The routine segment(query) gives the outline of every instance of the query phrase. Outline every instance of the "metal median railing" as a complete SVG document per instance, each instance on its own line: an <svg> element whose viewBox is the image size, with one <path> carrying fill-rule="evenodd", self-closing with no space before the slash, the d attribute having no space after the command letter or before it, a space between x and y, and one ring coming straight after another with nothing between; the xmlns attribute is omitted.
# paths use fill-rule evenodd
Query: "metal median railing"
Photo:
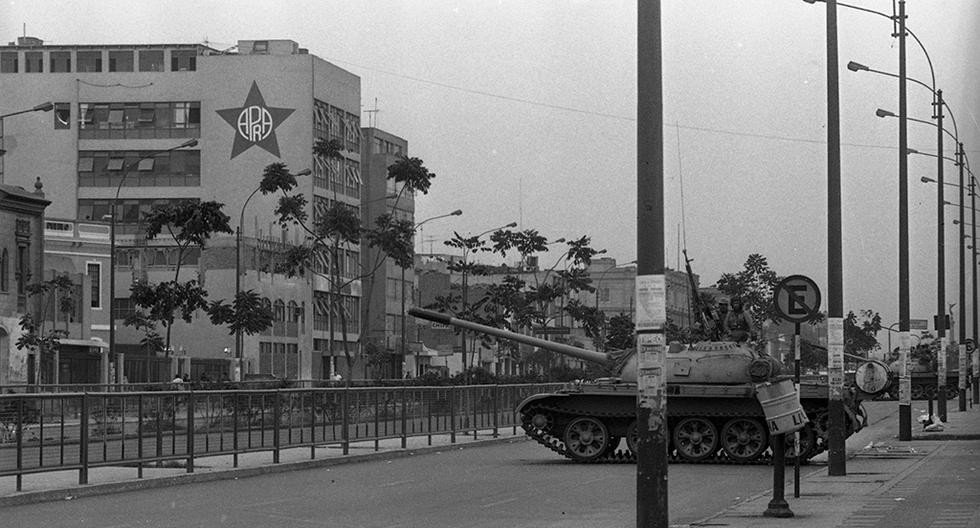
<svg viewBox="0 0 980 528"><path fill-rule="evenodd" d="M0 395L0 477L16 477L16 489L21 492L24 475L53 471L78 470L78 484L87 484L89 468L108 466L134 467L137 478L142 478L144 465L180 461L191 474L197 457L232 455L235 468L241 453L263 451L272 452L272 463L278 463L281 449L309 446L311 459L316 457L316 447L339 445L346 456L351 442L374 441L377 451L380 440L399 438L404 449L408 437L427 436L449 434L453 443L458 436L491 429L495 437L500 428L518 428L514 409L521 400L530 395L554 389L556 385L526 384L435 387L386 387L243 390L181 390L161 391L42 393Z"/></svg>

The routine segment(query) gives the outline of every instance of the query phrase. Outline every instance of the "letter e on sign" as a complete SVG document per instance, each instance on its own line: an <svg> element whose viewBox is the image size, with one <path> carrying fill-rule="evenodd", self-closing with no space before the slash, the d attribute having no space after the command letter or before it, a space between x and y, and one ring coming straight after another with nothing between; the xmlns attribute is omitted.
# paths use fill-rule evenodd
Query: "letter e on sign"
<svg viewBox="0 0 980 528"><path fill-rule="evenodd" d="M792 275L785 278L774 287L773 296L776 311L779 316L791 322L798 323L810 320L818 316L821 300L820 292L815 282L810 278L800 275Z"/></svg>

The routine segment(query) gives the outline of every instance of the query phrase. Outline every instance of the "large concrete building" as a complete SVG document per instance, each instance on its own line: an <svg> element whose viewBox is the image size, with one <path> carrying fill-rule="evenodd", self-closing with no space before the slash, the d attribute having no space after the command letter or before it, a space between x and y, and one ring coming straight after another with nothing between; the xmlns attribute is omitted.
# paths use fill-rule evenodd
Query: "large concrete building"
<svg viewBox="0 0 980 528"><path fill-rule="evenodd" d="M30 189L40 176L48 201L45 239L50 241L50 271L80 278L88 314L72 322L70 338L84 345L88 340L110 342L110 325L116 323L113 353L100 357L101 347L82 347L107 377L132 381L161 379L178 369L195 375L208 370L211 377L229 372L237 351L234 336L199 315L192 324L176 323L167 355L185 359L179 362L147 353L140 344L143 335L121 323L132 310L128 288L136 278L155 282L172 279L176 268L174 247L165 237L150 241L141 235L140 216L156 205L185 200L222 202L234 229L242 229L242 289L257 291L275 312L275 325L263 334L243 337L241 371L309 379L344 370L339 323L332 320L326 280L313 273L294 278L276 272L275 263L286 244L302 243L305 235L294 225L279 226L273 215L277 197L253 194L267 165L279 161L295 172L311 168L312 176L300 178L300 191L308 198L311 220L337 200L358 209L362 201L360 105L360 78L311 54L291 40L242 40L232 50L216 50L200 44L51 45L27 36L0 48L0 114L53 101L54 112L19 116L3 129L4 164L0 170L1 182ZM211 240L207 251L182 264L181 280L198 276L213 299L231 300L235 293L236 237L224 234ZM359 338L361 283L354 279L342 293L348 314L346 338L353 343ZM339 140L344 146L344 160L327 163L314 158L312 147L318 138ZM115 295L115 314L110 318L112 276L109 269L110 224L113 203L117 193ZM341 267L346 277L353 277L361 257L354 248L346 253ZM328 263L320 259L313 266L325 272Z"/></svg>

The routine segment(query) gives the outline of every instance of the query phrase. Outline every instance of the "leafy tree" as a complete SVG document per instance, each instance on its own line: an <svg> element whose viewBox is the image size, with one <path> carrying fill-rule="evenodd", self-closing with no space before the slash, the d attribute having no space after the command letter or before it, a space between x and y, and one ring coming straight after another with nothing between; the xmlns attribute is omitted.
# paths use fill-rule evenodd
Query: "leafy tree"
<svg viewBox="0 0 980 528"><path fill-rule="evenodd" d="M732 297L739 297L742 301L744 307L751 310L757 328L761 328L764 320L778 320L773 304L772 290L781 279L770 267L765 257L758 254L750 254L747 259L742 270L738 272L722 274L715 286L722 292Z"/></svg>
<svg viewBox="0 0 980 528"><path fill-rule="evenodd" d="M68 337L68 319L74 312L77 299L75 295L75 285L67 275L58 275L51 279L43 282L26 285L26 293L28 297L40 297L40 301L35 304L36 311L25 311L19 322L22 331L15 344L18 350L28 349L40 355L50 354L56 351L60 345L60 339ZM65 328L46 328L47 319L46 315L49 310L62 314L62 318L65 322Z"/></svg>
<svg viewBox="0 0 980 528"><path fill-rule="evenodd" d="M611 317L610 316L606 336L606 348L610 350L623 350L630 349L635 347L635 327L631 315L621 313Z"/></svg>
<svg viewBox="0 0 980 528"><path fill-rule="evenodd" d="M266 168L260 188L264 194L279 193L280 197L275 212L281 224L298 226L306 235L306 244L292 248L285 254L278 270L291 275L309 272L325 278L329 286L330 324L329 334L333 336L333 314L339 314L344 353L348 370L346 379L348 384L353 377L354 366L361 355L351 350L348 338L348 321L351 316L344 303L343 291L356 281L365 279L370 289L373 282L369 280L389 256L399 267L407 268L413 264L413 244L414 226L410 220L400 219L389 213L376 218L373 226L365 227L355 209L335 198L329 206L316 212L312 220L306 212L307 202L302 193L292 193L298 184L282 163L273 163ZM401 157L388 168L388 178L401 185L392 209L406 193L427 193L435 174L428 171L420 158ZM344 157L344 144L340 141L318 139L313 148L314 155L334 170L339 170L337 165ZM352 269L342 270L341 264L349 252L360 249L362 243L379 250L376 260L365 265L360 262L352 264ZM365 350L368 333L360 330L361 350ZM326 261L326 269L315 264Z"/></svg>
<svg viewBox="0 0 980 528"><path fill-rule="evenodd" d="M188 324L192 321L194 313L198 310L220 311L220 303L216 306L208 305L207 293L196 278L180 282L182 266L192 251L203 251L210 237L219 233L234 233L229 225L230 218L221 211L223 204L213 201L197 203L186 201L156 207L143 218L147 240L153 240L165 232L173 243L177 252L175 269L172 280L154 284L141 280L131 285L131 297L136 307L135 313L126 319L125 325L143 329L145 333L144 344L154 345L159 342L155 332L156 325L162 325L166 330L163 346L166 354L170 352L172 327L178 316Z"/></svg>
<svg viewBox="0 0 980 528"><path fill-rule="evenodd" d="M880 314L871 310L860 310L858 315L850 310L844 320L844 349L847 354L862 356L866 357L868 352L881 347L876 338L877 332L882 329Z"/></svg>

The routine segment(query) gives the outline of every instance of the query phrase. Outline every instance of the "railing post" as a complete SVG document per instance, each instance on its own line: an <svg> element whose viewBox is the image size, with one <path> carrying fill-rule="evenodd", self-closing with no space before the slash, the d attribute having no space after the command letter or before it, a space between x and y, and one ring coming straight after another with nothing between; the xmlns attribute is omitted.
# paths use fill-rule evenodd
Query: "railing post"
<svg viewBox="0 0 980 528"><path fill-rule="evenodd" d="M479 393L479 389L476 387L471 387L470 390L471 393L470 404L472 408L473 423L472 421L473 431L473 436L474 440L478 440L478 431L479 427L478 414L478 410L480 402Z"/></svg>
<svg viewBox="0 0 980 528"><path fill-rule="evenodd" d="M408 387L403 386L401 389L401 404L402 408L401 413L401 448L404 449L407 447L407 400L406 395Z"/></svg>
<svg viewBox="0 0 980 528"><path fill-rule="evenodd" d="M87 393L83 393L81 403L81 413L79 427L79 462L80 466L79 473L79 485L86 485L88 482L88 460L89 438L88 429L89 413Z"/></svg>
<svg viewBox="0 0 980 528"><path fill-rule="evenodd" d="M232 415L233 421L233 438L232 442L233 446L233 467L238 468L239 452L239 422L238 418L240 402L240 394L237 390L230 393L233 403L233 410Z"/></svg>
<svg viewBox="0 0 980 528"><path fill-rule="evenodd" d="M279 389L276 389L275 394L275 402L273 408L273 420L274 424L273 433L273 441L274 445L273 456L273 462L277 464L280 462L280 431L281 409L281 393Z"/></svg>
<svg viewBox="0 0 980 528"><path fill-rule="evenodd" d="M349 454L349 407L349 386L345 386L342 398L342 443L342 451L345 456Z"/></svg>
<svg viewBox="0 0 980 528"><path fill-rule="evenodd" d="M194 392L192 390L187 393L187 425L186 442L187 460L186 464L187 468L187 473L194 473L195 426L194 422L195 406Z"/></svg>
<svg viewBox="0 0 980 528"><path fill-rule="evenodd" d="M380 393L384 389L374 389L374 450L379 452L380 422L379 416L380 414L380 409L379 405L380 399ZM386 429L387 427L387 420L386 422Z"/></svg>
<svg viewBox="0 0 980 528"><path fill-rule="evenodd" d="M143 420L144 416L143 407L143 394L139 394L137 400L138 413L137 430L137 447L139 463L137 464L138 470L138 478L143 479L143 469L144 465L142 460L144 455L143 434Z"/></svg>
<svg viewBox="0 0 980 528"><path fill-rule="evenodd" d="M432 446L432 404L431 397L427 399L423 399L424 404L425 403L427 419L427 445ZM430 393L433 391L425 391ZM437 389L435 394L438 394Z"/></svg>
<svg viewBox="0 0 980 528"><path fill-rule="evenodd" d="M16 466L17 470L16 481L16 491L22 491L22 480L23 476L21 472L23 468L23 438L24 416L24 405L25 401L24 397L20 397L17 401L16 422L15 420L16 428L15 434L16 442Z"/></svg>
<svg viewBox="0 0 980 528"><path fill-rule="evenodd" d="M455 397L456 387L451 385L449 396L449 409L450 429L451 443L455 444L456 440L456 434L455 411Z"/></svg>
<svg viewBox="0 0 980 528"><path fill-rule="evenodd" d="M498 429L499 425L499 414L498 399L500 388L498 385L494 385L491 394L492 402L493 430L492 438L499 438L499 433Z"/></svg>
<svg viewBox="0 0 980 528"><path fill-rule="evenodd" d="M315 389L311 387L309 392L310 400L310 456L311 460L315 458L316 440L315 442L316 419L316 415L315 411L316 407L316 397L317 393Z"/></svg>
<svg viewBox="0 0 980 528"><path fill-rule="evenodd" d="M161 459L163 451L162 414L163 410L162 409L165 396L161 395L157 395L156 398L157 403L156 408L156 449L157 465L159 466L161 463L160 457Z"/></svg>

